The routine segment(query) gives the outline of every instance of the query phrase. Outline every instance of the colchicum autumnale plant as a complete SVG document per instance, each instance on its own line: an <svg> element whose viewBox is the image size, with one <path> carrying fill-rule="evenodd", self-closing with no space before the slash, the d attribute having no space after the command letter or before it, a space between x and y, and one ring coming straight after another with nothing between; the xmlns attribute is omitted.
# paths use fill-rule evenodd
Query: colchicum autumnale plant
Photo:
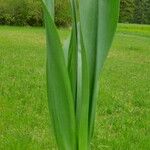
<svg viewBox="0 0 150 150"><path fill-rule="evenodd" d="M45 21L47 42L47 76L48 96L49 108L55 135L58 147L61 150L86 150L90 149L90 142L93 134L96 109L96 101L99 88L99 77L102 70L103 65L111 45L115 32L117 24L118 19L119 5L119 0L70 0L70 5L72 12L72 18L73 20L71 34L63 49L56 27L54 23L54 0L46 0L42 2L45 17Z"/></svg>

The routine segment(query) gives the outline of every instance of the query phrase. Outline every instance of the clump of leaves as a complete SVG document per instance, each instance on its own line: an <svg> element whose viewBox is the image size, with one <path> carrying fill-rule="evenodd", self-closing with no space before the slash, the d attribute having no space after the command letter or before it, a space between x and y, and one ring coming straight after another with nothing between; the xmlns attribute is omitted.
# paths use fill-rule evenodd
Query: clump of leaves
<svg viewBox="0 0 150 150"><path fill-rule="evenodd" d="M47 76L48 96L49 108L57 144L60 150L86 150L90 149L90 143L93 133L96 108L96 102L99 86L98 82L100 74L113 39L117 25L119 8L119 0L70 0L70 5L72 12L72 19L73 19L71 35L63 49L56 27L54 23L54 0L44 0L43 3L43 8L45 16L45 20L47 43Z"/></svg>

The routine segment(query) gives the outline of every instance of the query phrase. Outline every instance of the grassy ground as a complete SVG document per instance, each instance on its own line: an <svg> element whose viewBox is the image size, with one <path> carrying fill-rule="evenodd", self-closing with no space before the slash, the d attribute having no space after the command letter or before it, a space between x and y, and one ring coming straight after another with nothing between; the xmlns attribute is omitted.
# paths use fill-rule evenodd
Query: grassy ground
<svg viewBox="0 0 150 150"><path fill-rule="evenodd" d="M100 93L98 98L97 115L95 133L92 143L92 150L150 150L150 26L128 25L124 25L120 24L112 47L105 65L103 73L100 82L101 86ZM0 150L54 150L55 144L51 137L51 133L49 127L49 117L48 113L46 92L45 73L45 46L44 29L40 28L33 28L0 26ZM67 37L69 31L61 28L60 33L63 40Z"/></svg>

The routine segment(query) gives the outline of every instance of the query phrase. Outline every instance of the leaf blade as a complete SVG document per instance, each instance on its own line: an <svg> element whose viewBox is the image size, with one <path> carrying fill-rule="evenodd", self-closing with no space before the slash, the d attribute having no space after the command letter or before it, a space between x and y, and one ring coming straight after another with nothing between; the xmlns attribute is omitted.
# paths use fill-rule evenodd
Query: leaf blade
<svg viewBox="0 0 150 150"><path fill-rule="evenodd" d="M63 51L59 37L55 26L50 13L47 7L43 1L43 6L45 17L46 30L47 40L47 76L48 96L49 109L50 111L51 117L54 130L55 137L58 144L58 148L64 150L76 149L76 133L75 116L75 112L74 107L73 98L71 90L70 82L68 74Z"/></svg>
<svg viewBox="0 0 150 150"><path fill-rule="evenodd" d="M108 51L111 45L114 34L116 29L118 17L119 7L119 0L80 0L80 7L81 27L83 31L83 38L85 45L86 50L87 48L89 61L90 71L90 98L89 125L89 140L93 133L94 125L94 124L96 109L96 100L98 92L99 86L98 87L99 76L104 64L104 62L108 53Z"/></svg>

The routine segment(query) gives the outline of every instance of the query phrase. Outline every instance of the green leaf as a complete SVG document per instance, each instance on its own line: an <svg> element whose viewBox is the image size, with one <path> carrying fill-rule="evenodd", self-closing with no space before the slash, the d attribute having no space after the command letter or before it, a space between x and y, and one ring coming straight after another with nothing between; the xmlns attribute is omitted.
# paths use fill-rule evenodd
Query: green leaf
<svg viewBox="0 0 150 150"><path fill-rule="evenodd" d="M77 88L77 97L76 114L77 122L78 140L78 149L81 150L87 150L89 146L88 135L88 122L89 104L89 68L88 63L87 52L85 48L84 47L83 39L81 30L79 25L78 42L78 71Z"/></svg>
<svg viewBox="0 0 150 150"><path fill-rule="evenodd" d="M48 96L49 108L50 112L55 135L57 143L58 143L58 148L62 150L76 150L76 132L75 115L74 104L69 77L66 64L62 47L55 25L51 16L50 12L44 2L43 1L43 6L45 17L46 32L47 38L47 76Z"/></svg>
<svg viewBox="0 0 150 150"><path fill-rule="evenodd" d="M113 38L117 26L119 7L119 0L80 0L80 12L81 24L81 28L83 35L83 40L86 48L88 52L88 56L90 72L90 97L89 124L89 137L91 137L93 133L95 116L96 108L96 100L98 92L99 86L99 76L105 61L107 55L111 45Z"/></svg>
<svg viewBox="0 0 150 150"><path fill-rule="evenodd" d="M54 21L54 0L45 0L45 3L52 18Z"/></svg>
<svg viewBox="0 0 150 150"><path fill-rule="evenodd" d="M64 41L63 46L64 54L66 65L67 67L68 65L68 54L70 43L70 36Z"/></svg>
<svg viewBox="0 0 150 150"><path fill-rule="evenodd" d="M72 28L71 35L70 43L68 53L68 71L70 79L72 90L74 100L75 108L76 106L76 102L77 86L77 67L78 51L78 41L77 36L78 32L77 21L77 7L76 0L70 0L70 4L72 8L72 12L73 24Z"/></svg>
<svg viewBox="0 0 150 150"><path fill-rule="evenodd" d="M85 150L89 149L90 145L90 141L93 133L95 116L96 108L96 98L98 93L99 87L99 77L112 42L114 34L116 29L118 17L119 7L119 0L79 0L79 11L78 8L78 0L70 0L72 10L73 24L72 29L71 36L66 45L70 45L65 47L63 51L57 31L53 20L54 16L54 4L53 0L46 0L46 6L43 2L43 6L45 14L45 19L47 38L47 75L48 95L49 107L54 128L55 134L59 149L66 150Z"/></svg>
<svg viewBox="0 0 150 150"><path fill-rule="evenodd" d="M68 71L71 84L72 92L73 93L74 105L76 108L75 104L76 106L76 100L77 84L77 51L78 51L77 47L78 49L77 44L77 38L76 33L77 31L75 27L73 27L71 35L71 37L68 53Z"/></svg>
<svg viewBox="0 0 150 150"><path fill-rule="evenodd" d="M75 0L71 0L72 11L73 21L72 35L71 38L69 53L69 61L68 59L69 64L69 68L68 70L70 75L70 79L72 84L72 89L74 89L73 94L74 94L76 113L77 135L78 149L81 150L87 150L89 146L88 137L88 122L89 102L89 70L88 65L87 54L86 50L85 50L79 23L77 23L79 11L77 7L78 5L77 1Z"/></svg>

